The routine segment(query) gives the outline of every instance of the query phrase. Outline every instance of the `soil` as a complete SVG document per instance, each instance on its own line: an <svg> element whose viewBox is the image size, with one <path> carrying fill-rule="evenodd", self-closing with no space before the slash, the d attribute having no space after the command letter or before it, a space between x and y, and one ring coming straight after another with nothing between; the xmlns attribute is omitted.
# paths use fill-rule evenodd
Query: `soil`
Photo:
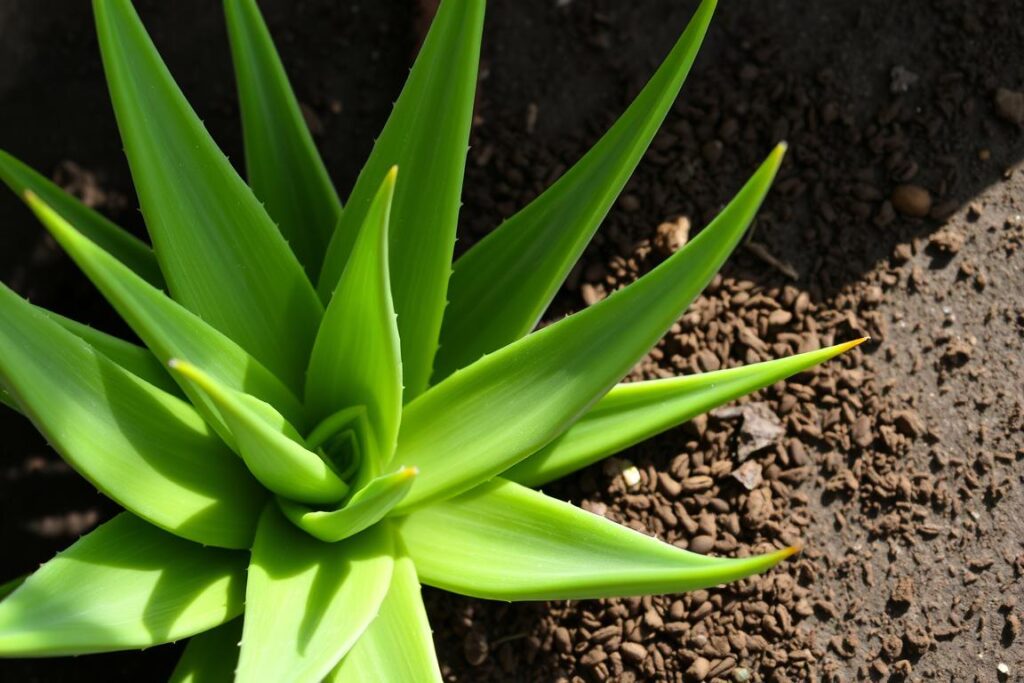
<svg viewBox="0 0 1024 683"><path fill-rule="evenodd" d="M767 575L709 591L639 599L507 605L426 592L444 675L451 681L709 681L1012 680L1024 671L1024 436L1020 388L1024 375L1024 167L1024 2L1017 0L820 1L813 6L733 0L722 5L683 95L630 184L549 312L549 321L592 303L644 273L706 224L778 139L790 141L789 157L747 243L707 291L630 376L635 379L711 370L870 334L871 342L821 368L757 393L734 410L717 411L546 488L553 494L690 550L735 556L802 541L805 552ZM684 26L696 3L675 1L525 0L490 4L458 250L463 250L543 189L596 139L635 94ZM121 223L142 232L101 75L86 3L68 3L60 15L28 0L0 1L0 146L78 190ZM399 90L423 22L412 3L262 2L335 181L347 190ZM5 441L0 480L0 529L5 573L22 573L44 560L115 510L57 458L23 418L3 413ZM186 92L232 159L242 159L223 20L200 0L135 3ZM0 275L34 301L113 331L125 331L13 197L0 197ZM181 647L171 644L142 653L0 663L1 680L158 680L168 673Z"/></svg>

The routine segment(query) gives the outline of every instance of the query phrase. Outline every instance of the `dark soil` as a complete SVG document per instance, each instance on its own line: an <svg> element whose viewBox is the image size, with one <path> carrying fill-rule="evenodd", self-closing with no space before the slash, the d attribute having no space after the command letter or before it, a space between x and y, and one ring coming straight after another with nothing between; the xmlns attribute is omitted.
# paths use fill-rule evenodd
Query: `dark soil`
<svg viewBox="0 0 1024 683"><path fill-rule="evenodd" d="M1019 0L933 0L785 3L733 0L723 5L683 95L635 177L551 310L552 319L598 300L652 267L718 210L779 138L790 141L790 156L745 248L632 375L641 378L707 370L774 357L868 334L873 340L842 359L753 396L742 409L696 420L547 489L593 511L696 551L736 556L802 540L804 554L763 577L681 596L543 604L490 604L427 591L443 671L450 680L998 681L1024 672L1024 520L1024 408L1021 404L1024 270L1024 104L1024 3ZM696 3L526 0L490 4L460 240L461 251L543 189L612 122L673 43ZM0 145L45 171L89 187L94 202L122 223L141 230L104 87L86 3L62 3L62 15L29 0L0 1ZM339 188L348 189L398 90L418 38L412 3L282 1L262 3ZM6 413L0 504L5 576L30 569L114 510L51 453L26 421ZM240 159L237 115L222 20L205 2L136 3L184 89L232 158ZM14 198L0 197L0 274L34 301L119 332L122 328ZM176 645L138 653L0 664L2 680L146 680L163 678L174 664ZM747 454L758 424L768 444ZM635 465L641 481L630 487L621 472Z"/></svg>

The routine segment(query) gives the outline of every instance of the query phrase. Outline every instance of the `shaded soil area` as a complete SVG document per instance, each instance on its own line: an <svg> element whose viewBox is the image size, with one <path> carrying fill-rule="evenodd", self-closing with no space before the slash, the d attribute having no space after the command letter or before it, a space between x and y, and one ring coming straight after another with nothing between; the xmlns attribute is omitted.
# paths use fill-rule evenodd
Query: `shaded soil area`
<svg viewBox="0 0 1024 683"><path fill-rule="evenodd" d="M841 359L647 442L545 489L588 509L691 550L736 556L803 541L806 552L767 575L710 591L638 599L507 605L426 593L444 673L449 680L998 681L1024 672L1024 493L1024 410L1021 406L1024 258L1024 2L1017 0L866 2L764 3L734 0L723 5L683 94L635 176L551 309L550 321L599 300L660 262L715 214L780 138L790 141L790 155L747 243L717 280L630 376L638 380L759 361L869 334L873 340ZM458 248L463 250L547 186L607 128L670 48L696 3L528 0L490 5ZM87 4L55 13L29 0L0 1L0 146L83 192L120 223L142 231L102 80ZM418 38L413 3L261 2L337 184L347 191L400 87ZM0 524L5 576L30 569L115 510L55 457L26 421L4 413L5 442L0 460ZM242 159L223 19L204 2L136 3L183 88L232 159ZM113 331L123 331L104 304L11 196L0 197L0 274L34 301ZM172 668L178 645L141 653L0 664L3 680L157 680Z"/></svg>

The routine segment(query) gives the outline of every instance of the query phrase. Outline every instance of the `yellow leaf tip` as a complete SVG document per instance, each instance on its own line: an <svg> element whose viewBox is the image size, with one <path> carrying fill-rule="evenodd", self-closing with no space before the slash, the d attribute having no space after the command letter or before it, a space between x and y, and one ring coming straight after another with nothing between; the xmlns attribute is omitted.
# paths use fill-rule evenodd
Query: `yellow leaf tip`
<svg viewBox="0 0 1024 683"><path fill-rule="evenodd" d="M419 473L419 468L415 466L404 466L399 469L399 474L404 478L411 478L417 476Z"/></svg>
<svg viewBox="0 0 1024 683"><path fill-rule="evenodd" d="M839 345L838 348L840 353L845 352L862 344L871 340L870 336L866 336L853 340L849 341Z"/></svg>
<svg viewBox="0 0 1024 683"><path fill-rule="evenodd" d="M780 561L784 560L803 551L804 546L800 543L798 543L777 551L776 555Z"/></svg>
<svg viewBox="0 0 1024 683"><path fill-rule="evenodd" d="M386 175L386 181L393 183L396 181L398 172L398 166L396 165L391 166Z"/></svg>

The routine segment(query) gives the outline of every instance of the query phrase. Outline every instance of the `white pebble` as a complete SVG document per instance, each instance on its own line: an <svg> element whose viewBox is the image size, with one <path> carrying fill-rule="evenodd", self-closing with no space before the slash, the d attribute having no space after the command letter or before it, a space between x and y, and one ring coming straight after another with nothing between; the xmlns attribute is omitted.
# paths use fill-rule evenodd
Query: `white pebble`
<svg viewBox="0 0 1024 683"><path fill-rule="evenodd" d="M630 466L622 470L621 475L628 489L632 489L637 487L641 481L641 476L637 466Z"/></svg>

